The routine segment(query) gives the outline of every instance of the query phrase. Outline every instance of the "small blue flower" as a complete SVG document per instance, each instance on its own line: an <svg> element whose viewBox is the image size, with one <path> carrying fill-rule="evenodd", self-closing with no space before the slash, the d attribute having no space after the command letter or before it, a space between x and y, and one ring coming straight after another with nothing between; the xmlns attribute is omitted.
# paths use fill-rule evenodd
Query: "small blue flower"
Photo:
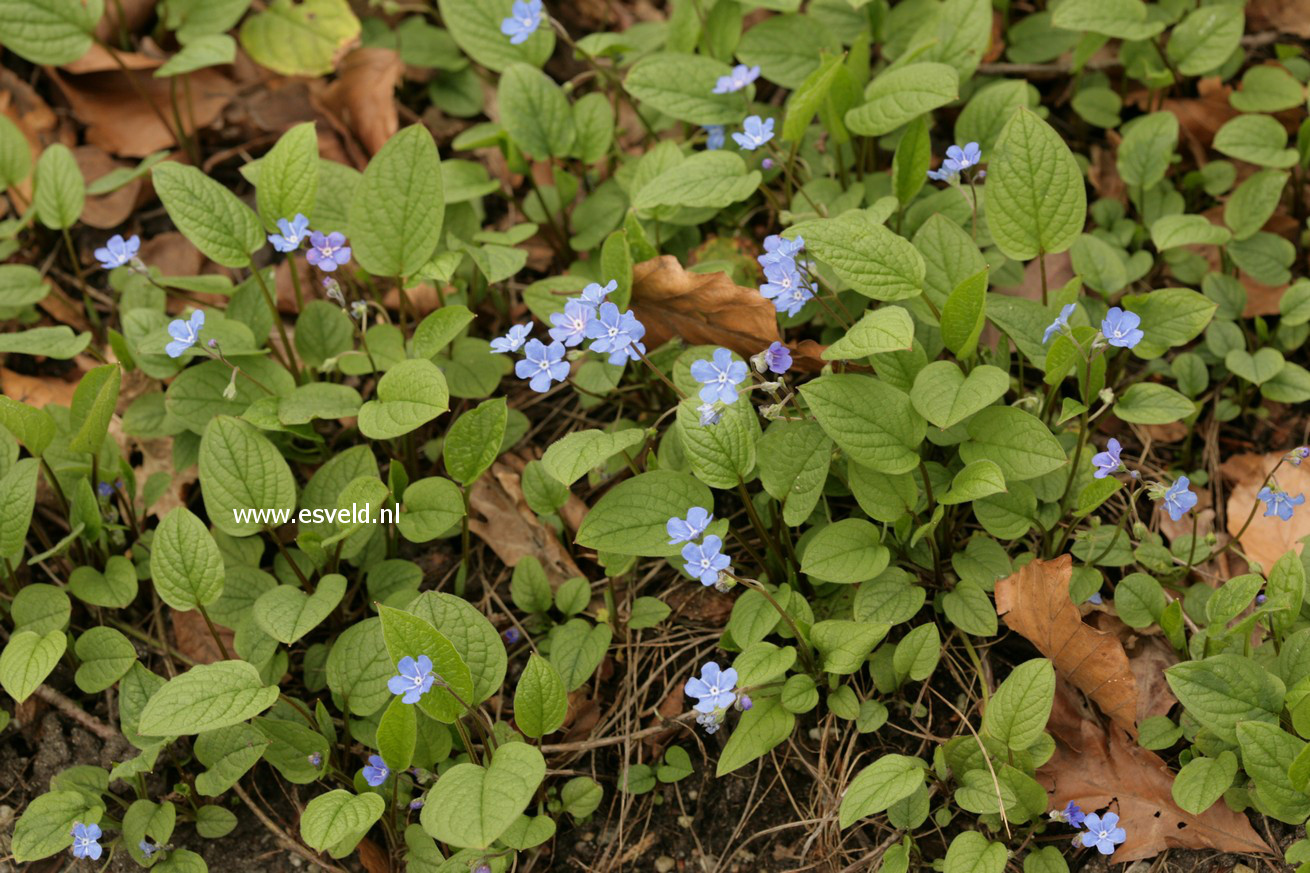
<svg viewBox="0 0 1310 873"><path fill-rule="evenodd" d="M724 409L723 405L719 403L703 403L697 407L701 426L708 427L718 424L722 417Z"/></svg>
<svg viewBox="0 0 1310 873"><path fill-rule="evenodd" d="M315 752L307 756L307 760L313 767L317 768L322 765L322 757L321 753Z"/></svg>
<svg viewBox="0 0 1310 873"><path fill-rule="evenodd" d="M521 633L517 627L509 627L501 634L507 644L513 645L520 641L521 637Z"/></svg>
<svg viewBox="0 0 1310 873"><path fill-rule="evenodd" d="M719 715L715 713L698 713L696 717L697 724L704 728L706 734L712 735L718 731L721 725Z"/></svg>
<svg viewBox="0 0 1310 873"><path fill-rule="evenodd" d="M741 91L751 84L759 77L761 70L759 66L749 67L743 64L738 64L733 69L730 75L719 77L712 93L717 94L723 94Z"/></svg>
<svg viewBox="0 0 1310 873"><path fill-rule="evenodd" d="M732 354L728 349L719 347L715 350L711 360L699 360L692 363L690 369L691 376L704 385L698 394L703 402L710 403L717 401L726 404L735 403L738 398L736 386L746 379L749 371L747 363L733 360Z"/></svg>
<svg viewBox="0 0 1310 873"><path fill-rule="evenodd" d="M161 847L147 840L144 839L139 842L138 847L144 856L149 859L157 852L159 851Z"/></svg>
<svg viewBox="0 0 1310 873"><path fill-rule="evenodd" d="M346 245L346 238L341 232L335 232L325 235L317 230L310 234L310 248L306 256L308 263L328 272L334 271L340 266L345 266L351 260L351 248Z"/></svg>
<svg viewBox="0 0 1310 873"><path fill-rule="evenodd" d="M513 4L510 17L503 19L500 27L502 34L510 37L511 44L518 45L526 41L540 26L543 13L542 0L516 0Z"/></svg>
<svg viewBox="0 0 1310 873"><path fill-rule="evenodd" d="M580 302L590 307L594 310L604 303L608 295L617 291L618 285L617 280L610 280L604 287L596 283L591 283L584 287L579 298Z"/></svg>
<svg viewBox="0 0 1310 873"><path fill-rule="evenodd" d="M707 137L706 142L706 150L719 150L723 148L726 142L726 131L724 125L706 125L704 128Z"/></svg>
<svg viewBox="0 0 1310 873"><path fill-rule="evenodd" d="M205 322L205 314L203 310L195 310L188 320L177 319L172 321L168 326L168 332L173 340L166 345L165 350L169 357L176 358L180 356L197 342L199 333Z"/></svg>
<svg viewBox="0 0 1310 873"><path fill-rule="evenodd" d="M760 354L761 362L764 368L756 367L761 373L766 370L778 375L784 374L791 368L793 361L789 347L778 341L773 341L769 347Z"/></svg>
<svg viewBox="0 0 1310 873"><path fill-rule="evenodd" d="M762 120L759 115L747 117L743 125L744 133L735 132L731 135L740 148L749 151L753 151L767 143L773 138L774 120L770 118Z"/></svg>
<svg viewBox="0 0 1310 873"><path fill-rule="evenodd" d="M781 264L794 271L798 268L794 258L804 249L804 238L799 236L789 240L777 235L770 235L765 238L764 243L765 254L757 257L757 261L766 269L771 266Z"/></svg>
<svg viewBox="0 0 1310 873"><path fill-rule="evenodd" d="M716 662L711 661L702 665L700 677L691 677L683 687L687 696L697 698L698 702L694 707L695 711L708 714L731 706L736 699L735 689L738 676L737 671L731 667L722 671Z"/></svg>
<svg viewBox="0 0 1310 873"><path fill-rule="evenodd" d="M97 487L97 491L100 497L107 498L113 494L114 488L111 483L101 481Z"/></svg>
<svg viewBox="0 0 1310 873"><path fill-rule="evenodd" d="M1106 451L1093 455L1092 460L1097 469L1094 473L1094 478L1102 479L1118 471L1122 465L1120 456L1122 449L1121 445L1117 439L1111 437L1107 443Z"/></svg>
<svg viewBox="0 0 1310 873"><path fill-rule="evenodd" d="M518 361L515 367L516 375L522 379L530 379L530 388L540 393L547 392L553 382L562 382L568 377L569 365L563 359L566 348L559 342L552 342L549 346L536 339L530 339L526 345L524 351L525 359Z"/></svg>
<svg viewBox="0 0 1310 873"><path fill-rule="evenodd" d="M939 169L928 173L928 177L938 181L949 181L966 169L976 165L981 161L981 150L979 144L975 142L969 142L963 148L955 144L949 147Z"/></svg>
<svg viewBox="0 0 1310 873"><path fill-rule="evenodd" d="M411 800L409 804L409 808L414 811L420 810L424 805L424 800L421 798L416 798Z"/></svg>
<svg viewBox="0 0 1310 873"><path fill-rule="evenodd" d="M805 284L801 275L796 269L794 264L789 262L781 262L765 268L766 283L760 286L760 291L763 297L772 300L777 311L794 317L814 295Z"/></svg>
<svg viewBox="0 0 1310 873"><path fill-rule="evenodd" d="M710 511L702 507L691 507L685 519L673 517L666 522L666 530L670 538L667 544L672 545L693 541L700 538L713 520L713 516Z"/></svg>
<svg viewBox="0 0 1310 873"><path fill-rule="evenodd" d="M525 324L511 326L505 336L492 339L490 344L492 353L504 353L517 352L527 341L535 324L530 321Z"/></svg>
<svg viewBox="0 0 1310 873"><path fill-rule="evenodd" d="M75 821L71 831L73 837L72 852L75 858L88 858L92 860L98 860L102 854L102 848L98 841L102 835L101 828L95 824L84 824Z"/></svg>
<svg viewBox="0 0 1310 873"><path fill-rule="evenodd" d="M566 304L563 312L551 313L550 318L553 327L549 329L549 334L552 339L561 342L567 347L575 347L581 344L586 337L587 327L596 314L596 307L588 304L582 300L569 300Z"/></svg>
<svg viewBox="0 0 1310 873"><path fill-rule="evenodd" d="M390 770L380 756L376 755L371 755L368 760L370 763L362 768L363 775L367 784L374 787L381 786L387 779L390 774Z"/></svg>
<svg viewBox="0 0 1310 873"><path fill-rule="evenodd" d="M1062 821L1076 828L1082 826L1086 816L1077 803L1070 801L1063 810L1051 813L1051 817L1056 820Z"/></svg>
<svg viewBox="0 0 1310 873"><path fill-rule="evenodd" d="M1103 817L1093 813L1086 814L1084 824L1087 831L1081 835L1082 846L1087 847L1096 847L1099 853L1103 855L1109 855L1113 853L1117 845L1123 843L1126 839L1126 832L1119 824L1119 816L1112 812L1107 812Z"/></svg>
<svg viewBox="0 0 1310 873"><path fill-rule="evenodd" d="M682 549L681 555L685 562L685 570L707 587L716 584L722 571L730 571L731 560L728 556L721 554L722 539L715 535L707 535L701 544L689 543Z"/></svg>
<svg viewBox="0 0 1310 873"><path fill-rule="evenodd" d="M1087 602L1097 605L1103 605L1103 599L1101 593L1098 591L1093 593L1087 598Z"/></svg>
<svg viewBox="0 0 1310 873"><path fill-rule="evenodd" d="M1163 493L1163 500L1165 508L1173 521L1178 521L1198 503L1198 496L1189 490L1189 479L1185 476L1181 476Z"/></svg>
<svg viewBox="0 0 1310 873"><path fill-rule="evenodd" d="M288 253L299 249L306 236L308 229L309 219L298 212L290 222L286 218L278 219L277 226L281 234L269 234L267 238L270 244L279 252Z"/></svg>
<svg viewBox="0 0 1310 873"><path fill-rule="evenodd" d="M403 695L401 703L416 704L422 696L430 690L436 678L433 672L433 661L426 655L421 655L416 659L410 656L405 656L400 659L397 666L398 674L388 679L388 688L393 695Z"/></svg>
<svg viewBox="0 0 1310 873"><path fill-rule="evenodd" d="M140 239L138 235L133 235L125 240L121 235L114 235L109 239L104 247L95 249L94 254L103 269L109 270L129 264L136 255L140 247Z"/></svg>
<svg viewBox="0 0 1310 873"><path fill-rule="evenodd" d="M1053 335L1067 331L1069 328L1068 318L1072 315L1076 308L1076 304L1071 303L1064 306L1061 310L1059 315L1045 330L1043 337L1043 345L1050 341Z"/></svg>
<svg viewBox="0 0 1310 873"><path fill-rule="evenodd" d="M589 348L594 352L612 354L626 349L630 344L644 336L645 330L631 310L620 312L616 304L608 301L599 306L595 318L587 325L586 336L594 341Z"/></svg>
<svg viewBox="0 0 1310 873"><path fill-rule="evenodd" d="M1258 498L1266 503L1267 509L1263 516L1276 516L1284 521L1290 521L1293 515L1295 507L1304 504L1305 498L1302 493L1293 499L1287 492L1266 487L1257 494Z"/></svg>
<svg viewBox="0 0 1310 873"><path fill-rule="evenodd" d="M1102 323L1101 331L1110 345L1130 349L1136 346L1144 337L1144 332L1138 328L1142 320L1136 313L1124 311L1118 307L1113 307L1108 312Z"/></svg>

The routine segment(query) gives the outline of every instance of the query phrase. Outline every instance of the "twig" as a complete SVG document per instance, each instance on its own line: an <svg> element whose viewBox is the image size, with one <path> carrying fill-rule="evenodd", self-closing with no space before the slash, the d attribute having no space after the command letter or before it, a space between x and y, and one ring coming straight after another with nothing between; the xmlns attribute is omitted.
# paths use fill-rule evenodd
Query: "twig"
<svg viewBox="0 0 1310 873"><path fill-rule="evenodd" d="M300 842L292 837L267 815L242 788L239 783L233 783L233 789L251 811L274 836L288 848L297 854L320 867L333 873L348 873L343 868L327 863L304 847Z"/></svg>
<svg viewBox="0 0 1310 873"><path fill-rule="evenodd" d="M47 685L40 685L36 691L36 696L49 704L101 739L107 742L120 735L118 730L89 714L74 701Z"/></svg>

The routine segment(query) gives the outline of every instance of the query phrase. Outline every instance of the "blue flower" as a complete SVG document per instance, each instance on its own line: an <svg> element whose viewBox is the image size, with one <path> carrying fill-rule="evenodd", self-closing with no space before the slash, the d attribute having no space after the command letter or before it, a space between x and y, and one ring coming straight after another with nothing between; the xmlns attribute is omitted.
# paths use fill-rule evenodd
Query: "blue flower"
<svg viewBox="0 0 1310 873"><path fill-rule="evenodd" d="M1293 466L1299 466L1305 459L1310 458L1310 446L1301 446L1291 451L1285 456L1285 460Z"/></svg>
<svg viewBox="0 0 1310 873"><path fill-rule="evenodd" d="M773 341L770 346L759 355L764 368L756 367L762 372L766 369L770 372L779 375L785 374L790 368L793 362L790 350L787 346L778 341Z"/></svg>
<svg viewBox="0 0 1310 873"><path fill-rule="evenodd" d="M708 427L715 425L721 420L724 408L722 404L718 403L703 403L697 407L701 426Z"/></svg>
<svg viewBox="0 0 1310 873"><path fill-rule="evenodd" d="M594 341L590 347L593 352L611 354L611 362L614 363L612 354L623 350L632 343L644 336L645 329L630 310L621 312L613 302L605 302L599 306L595 318L587 325L586 336ZM619 362L625 359L621 357Z"/></svg>
<svg viewBox="0 0 1310 873"><path fill-rule="evenodd" d="M100 497L107 498L113 494L114 490L113 485L109 482L101 481L97 487L97 491Z"/></svg>
<svg viewBox="0 0 1310 873"><path fill-rule="evenodd" d="M102 268L109 270L129 264L136 255L140 247L140 239L138 235L133 235L125 240L121 235L114 235L109 239L104 247L95 249L94 255Z"/></svg>
<svg viewBox="0 0 1310 873"><path fill-rule="evenodd" d="M1294 507L1304 504L1305 498L1303 494L1293 498L1285 491L1265 487L1258 493L1257 497L1268 505L1264 516L1276 516L1285 522L1291 520L1294 512Z"/></svg>
<svg viewBox="0 0 1310 873"><path fill-rule="evenodd" d="M490 344L492 353L502 353L517 352L527 341L535 324L530 321L525 324L511 326L505 336L492 339Z"/></svg>
<svg viewBox="0 0 1310 873"><path fill-rule="evenodd" d="M147 840L143 839L138 843L138 848L147 859L151 858L155 853L159 851L161 847Z"/></svg>
<svg viewBox="0 0 1310 873"><path fill-rule="evenodd" d="M713 713L698 713L696 717L696 721L698 725L702 726L707 734L712 735L718 731L721 725L718 714Z"/></svg>
<svg viewBox="0 0 1310 873"><path fill-rule="evenodd" d="M711 403L717 401L727 404L735 403L738 398L736 386L746 379L749 371L745 362L733 360L732 354L728 349L719 347L715 350L711 360L699 360L692 363L690 369L691 376L704 385L698 394L703 402Z"/></svg>
<svg viewBox="0 0 1310 873"><path fill-rule="evenodd" d="M938 171L928 171L928 177L938 181L947 181L960 174L964 170L981 162L981 150L979 144L975 142L971 142L962 147L955 145L948 147L945 157Z"/></svg>
<svg viewBox="0 0 1310 873"><path fill-rule="evenodd" d="M430 690L436 678L432 671L433 665L431 658L426 655L421 655L416 659L408 655L401 658L397 665L398 674L388 679L388 688L393 695L403 695L401 703L416 704L422 696Z"/></svg>
<svg viewBox="0 0 1310 873"><path fill-rule="evenodd" d="M733 93L742 90L751 84L759 77L761 70L759 66L748 67L743 64L738 64L733 69L730 75L719 77L712 93L717 94Z"/></svg>
<svg viewBox="0 0 1310 873"><path fill-rule="evenodd" d="M1054 334L1058 333L1062 333L1069 329L1068 319L1072 315L1076 308L1076 304L1071 303L1064 306L1061 310L1059 315L1045 330L1043 337L1043 344L1049 342Z"/></svg>
<svg viewBox="0 0 1310 873"><path fill-rule="evenodd" d="M553 326L549 331L550 337L554 340L561 342L567 347L574 347L580 345L586 337L587 327L596 314L596 307L588 304L583 300L569 300L566 304L563 312L551 313L550 319Z"/></svg>
<svg viewBox="0 0 1310 873"><path fill-rule="evenodd" d="M513 4L510 17L503 19L500 29L503 34L510 37L511 44L518 45L526 41L539 27L542 20L543 10L541 0L516 0Z"/></svg>
<svg viewBox="0 0 1310 873"><path fill-rule="evenodd" d="M521 633L517 627L509 627L501 634L506 643L513 645L521 640Z"/></svg>
<svg viewBox="0 0 1310 873"><path fill-rule="evenodd" d="M766 269L771 266L781 264L794 271L797 267L795 260L796 256L803 250L804 244L803 237L798 236L791 240L786 239L778 235L770 235L765 238L764 243L765 254L757 257L757 261Z"/></svg>
<svg viewBox="0 0 1310 873"><path fill-rule="evenodd" d="M306 256L308 263L328 272L334 271L340 266L345 266L351 260L351 248L346 245L346 238L341 232L335 232L325 235L317 230L310 234L310 248Z"/></svg>
<svg viewBox="0 0 1310 873"><path fill-rule="evenodd" d="M270 244L279 252L286 253L298 250L304 240L308 230L309 220L303 214L297 213L291 222L284 218L278 219L277 226L281 234L269 234L267 238Z"/></svg>
<svg viewBox="0 0 1310 873"><path fill-rule="evenodd" d="M1087 602L1097 605L1103 605L1103 599L1101 593L1098 591L1093 593L1087 598Z"/></svg>
<svg viewBox="0 0 1310 873"><path fill-rule="evenodd" d="M1189 490L1189 479L1185 476L1180 476L1163 494L1164 507L1173 521L1178 521L1198 503L1198 496Z"/></svg>
<svg viewBox="0 0 1310 873"><path fill-rule="evenodd" d="M1144 332L1138 328L1142 320L1136 313L1124 311L1118 307L1113 307L1108 312L1102 323L1101 331L1110 345L1130 349L1136 346L1144 337Z"/></svg>
<svg viewBox="0 0 1310 873"><path fill-rule="evenodd" d="M721 538L715 535L707 535L701 544L689 543L682 549L681 555L685 562L685 570L707 587L716 584L722 571L730 571L731 560L728 556L721 554L722 542Z"/></svg>
<svg viewBox="0 0 1310 873"><path fill-rule="evenodd" d="M1126 839L1126 832L1119 824L1119 816L1112 812L1108 812L1102 817L1094 813L1086 814L1084 824L1087 831L1081 835L1081 840L1084 847L1091 847L1095 846L1102 855L1109 855L1113 853L1117 845L1123 843Z"/></svg>
<svg viewBox="0 0 1310 873"><path fill-rule="evenodd" d="M1122 448L1118 440L1114 438L1110 438L1107 443L1106 451L1093 455L1092 462L1097 467L1093 478L1102 479L1118 471L1122 464L1120 457Z"/></svg>
<svg viewBox="0 0 1310 873"><path fill-rule="evenodd" d="M706 150L719 150L723 148L726 142L726 131L724 125L707 125L703 128L707 134L706 145Z"/></svg>
<svg viewBox="0 0 1310 873"><path fill-rule="evenodd" d="M666 530L670 538L667 544L672 545L693 541L700 538L714 518L708 509L701 507L691 507L685 519L673 517L666 522Z"/></svg>
<svg viewBox="0 0 1310 873"><path fill-rule="evenodd" d="M759 115L747 117L743 126L745 132L732 134L734 140L740 148L749 151L753 151L767 143L773 138L774 120L770 118L762 120Z"/></svg>
<svg viewBox="0 0 1310 873"><path fill-rule="evenodd" d="M525 359L518 361L515 368L516 375L522 379L530 379L530 388L540 393L546 392L553 382L562 382L567 378L569 371L569 363L562 361L566 350L560 342L553 342L548 346L536 339L530 339L524 350Z"/></svg>
<svg viewBox="0 0 1310 873"><path fill-rule="evenodd" d="M1062 822L1077 828L1082 826L1086 816L1076 802L1070 801L1064 809L1050 811L1049 816L1052 820Z"/></svg>
<svg viewBox="0 0 1310 873"><path fill-rule="evenodd" d="M794 317L814 295L806 286L802 277L792 262L780 262L765 267L766 283L760 286L762 296L773 301L777 311Z"/></svg>
<svg viewBox="0 0 1310 873"><path fill-rule="evenodd" d="M92 860L98 860L102 854L102 848L98 841L102 835L101 828L95 824L83 824L75 821L71 831L73 837L72 852L75 858L88 858Z"/></svg>
<svg viewBox="0 0 1310 873"><path fill-rule="evenodd" d="M382 785L390 775L390 771L383 759L378 755L371 755L368 760L368 764L361 769L365 780L370 786L377 787Z"/></svg>
<svg viewBox="0 0 1310 873"><path fill-rule="evenodd" d="M590 307L594 310L604 303L607 296L617 290L618 285L617 280L610 280L604 287L596 283L591 283L584 287L579 298L580 302Z"/></svg>
<svg viewBox="0 0 1310 873"><path fill-rule="evenodd" d="M711 661L702 665L700 677L691 677L683 687L687 696L697 698L698 702L694 707L695 711L708 714L731 706L736 699L735 689L738 676L737 672L733 667L722 671L716 662Z"/></svg>
<svg viewBox="0 0 1310 873"><path fill-rule="evenodd" d="M315 752L307 756L307 760L313 767L317 768L322 765L322 754L318 752Z"/></svg>
<svg viewBox="0 0 1310 873"><path fill-rule="evenodd" d="M199 333L205 322L205 314L203 310L195 310L188 320L177 319L172 321L168 326L168 332L173 340L166 345L165 350L169 357L176 358L180 356L197 342Z"/></svg>

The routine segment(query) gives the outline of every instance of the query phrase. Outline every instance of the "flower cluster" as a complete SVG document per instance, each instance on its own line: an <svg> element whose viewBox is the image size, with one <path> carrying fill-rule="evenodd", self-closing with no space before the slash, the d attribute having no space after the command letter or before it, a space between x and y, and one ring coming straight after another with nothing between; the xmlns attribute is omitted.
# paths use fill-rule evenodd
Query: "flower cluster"
<svg viewBox="0 0 1310 873"><path fill-rule="evenodd" d="M730 668L722 670L716 662L711 661L702 666L700 676L689 679L685 685L684 690L687 696L696 698L697 702L693 708L697 713L697 722L703 726L708 734L712 734L717 731L727 709L737 701L738 696L735 690L738 677L736 669Z"/></svg>
<svg viewBox="0 0 1310 873"><path fill-rule="evenodd" d="M326 272L332 272L350 262L352 252L343 233L333 231L327 234L317 231L310 231L308 218L298 212L292 219L281 218L276 221L279 233L267 235L267 239L276 251L286 254L298 251L307 238L310 246L306 256L308 263Z"/></svg>
<svg viewBox="0 0 1310 873"><path fill-rule="evenodd" d="M931 179L938 181L953 181L962 173L969 168L978 165L981 161L981 150L978 142L969 142L965 146L953 145L947 148L946 156L938 170L929 170L926 175Z"/></svg>
<svg viewBox="0 0 1310 873"><path fill-rule="evenodd" d="M1151 483L1148 487L1148 492L1152 500L1161 500L1163 507L1173 521L1178 521L1198 504L1198 496L1190 490L1190 480L1185 476L1181 476L1170 485L1160 482ZM1118 439L1110 438L1107 442L1105 451L1094 454L1091 459L1095 469L1093 474L1094 478L1101 479L1120 472L1127 472L1134 479L1140 478L1140 473L1134 470L1128 470L1121 459L1122 447ZM1288 518L1292 511L1288 508Z"/></svg>
<svg viewBox="0 0 1310 873"><path fill-rule="evenodd" d="M1084 813L1076 802L1070 801L1064 809L1050 812L1049 816L1052 820L1063 823L1075 828L1086 828L1081 833L1075 836L1075 845L1080 844L1084 847L1095 847L1101 855L1111 855L1127 838L1125 829L1119 825L1119 816L1112 812L1106 812L1103 816L1092 813Z"/></svg>
<svg viewBox="0 0 1310 873"><path fill-rule="evenodd" d="M1124 310L1118 307L1112 307L1107 313L1102 322L1099 336L1093 341L1093 345L1100 341L1111 346L1131 349L1138 345L1145 336L1144 331L1140 329L1141 319L1136 313ZM1072 303L1064 306L1054 321L1045 329L1042 342L1047 344L1055 334L1070 334L1069 319L1077 307Z"/></svg>
<svg viewBox="0 0 1310 873"><path fill-rule="evenodd" d="M716 535L704 535L714 518L708 509L701 507L691 507L685 519L673 517L666 522L666 530L669 536L668 545L685 544L681 552L687 573L697 579L706 587L718 584L723 573L731 571L731 559L722 553L722 539ZM696 543L704 534L703 541Z"/></svg>
<svg viewBox="0 0 1310 873"><path fill-rule="evenodd" d="M801 236L790 240L772 234L764 240L765 253L757 258L764 271L766 282L760 286L761 295L772 301L777 311L794 317L814 295L802 273L804 262L798 262L797 257L804 249L804 240Z"/></svg>

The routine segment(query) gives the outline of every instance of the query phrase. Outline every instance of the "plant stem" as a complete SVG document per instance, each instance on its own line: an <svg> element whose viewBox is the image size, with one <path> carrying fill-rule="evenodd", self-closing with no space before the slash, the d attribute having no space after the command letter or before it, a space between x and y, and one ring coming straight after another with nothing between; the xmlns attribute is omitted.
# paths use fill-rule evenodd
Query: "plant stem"
<svg viewBox="0 0 1310 873"><path fill-rule="evenodd" d="M261 290L274 322L278 330L285 357L284 364L292 374L297 384L301 383L301 374L296 359L294 349L289 339L284 322L277 307L275 299L263 276L262 270L251 262L249 265Z"/></svg>
<svg viewBox="0 0 1310 873"><path fill-rule="evenodd" d="M211 635L217 645L224 660L230 660L230 655L214 624L203 605L197 604L197 610L200 612Z"/></svg>

